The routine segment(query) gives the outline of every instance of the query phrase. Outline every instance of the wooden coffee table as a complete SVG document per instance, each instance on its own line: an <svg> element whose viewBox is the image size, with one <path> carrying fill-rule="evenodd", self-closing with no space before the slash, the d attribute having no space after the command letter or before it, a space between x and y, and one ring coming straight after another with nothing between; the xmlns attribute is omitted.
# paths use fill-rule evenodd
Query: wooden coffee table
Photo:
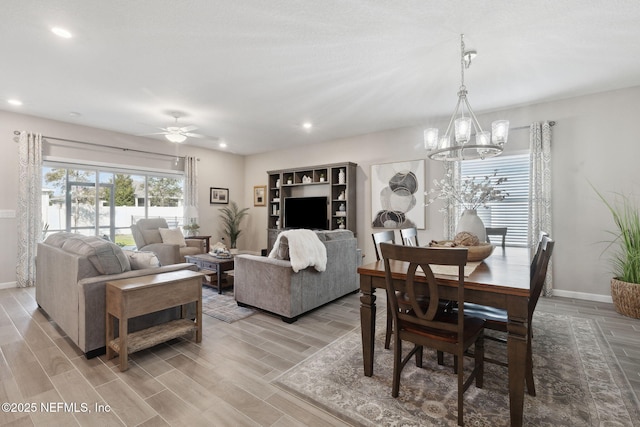
<svg viewBox="0 0 640 427"><path fill-rule="evenodd" d="M195 255L185 256L186 261L194 264L198 266L200 270L209 270L216 273L217 277L217 285L218 293L222 294L222 273L226 271L234 270L234 261L233 257L229 258L220 258L207 254L199 254Z"/></svg>

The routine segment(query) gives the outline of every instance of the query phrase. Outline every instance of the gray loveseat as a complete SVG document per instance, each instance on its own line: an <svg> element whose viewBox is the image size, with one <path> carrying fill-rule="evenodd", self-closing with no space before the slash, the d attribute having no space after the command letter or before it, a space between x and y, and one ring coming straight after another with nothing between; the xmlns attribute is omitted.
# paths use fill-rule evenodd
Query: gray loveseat
<svg viewBox="0 0 640 427"><path fill-rule="evenodd" d="M36 300L39 306L68 336L85 354L88 358L104 353L105 341L105 283L114 280L148 275L185 269L197 270L196 265L185 263L132 270L129 258L117 245L97 237L64 232L51 235L43 243L39 243L36 260ZM159 323L178 318L180 314L179 307L132 319L129 323L130 330L135 331Z"/></svg>
<svg viewBox="0 0 640 427"><path fill-rule="evenodd" d="M326 248L327 258L326 270L320 273L312 266L294 273L290 260L243 254L235 256L234 281L235 298L239 305L253 306L280 315L285 322L293 322L302 314L359 289L357 269L361 262L361 253L357 246L357 240L350 230L336 230L332 231L316 231L317 235Z"/></svg>

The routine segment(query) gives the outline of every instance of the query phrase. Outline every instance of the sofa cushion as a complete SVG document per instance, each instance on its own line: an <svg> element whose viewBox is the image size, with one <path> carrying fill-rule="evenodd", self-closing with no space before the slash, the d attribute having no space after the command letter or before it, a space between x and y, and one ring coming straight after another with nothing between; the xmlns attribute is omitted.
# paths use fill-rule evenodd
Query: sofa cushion
<svg viewBox="0 0 640 427"><path fill-rule="evenodd" d="M85 257L89 260L100 274L116 274L131 270L129 260L120 247L113 243L95 236L86 236L76 235L76 237L67 238L62 247L63 250Z"/></svg>
<svg viewBox="0 0 640 427"><path fill-rule="evenodd" d="M178 244L179 247L187 247L182 231L179 227L174 229L162 228L158 229L160 233L162 239L162 243L171 244Z"/></svg>
<svg viewBox="0 0 640 427"><path fill-rule="evenodd" d="M74 233L66 232L58 232L47 237L44 243L54 247L61 248L66 240L70 238L78 237L79 235Z"/></svg>
<svg viewBox="0 0 640 427"><path fill-rule="evenodd" d="M285 260L289 260L290 258L288 240L286 236L281 236L278 243L277 248L277 250L275 254L275 259Z"/></svg>
<svg viewBox="0 0 640 427"><path fill-rule="evenodd" d="M144 230L140 230L140 232L144 240L145 245L147 245L157 243L163 243L162 237L159 231L159 229L142 229Z"/></svg>
<svg viewBox="0 0 640 427"><path fill-rule="evenodd" d="M333 230L329 231L325 231L321 232L324 236L324 240L328 241L339 240L349 239L354 238L353 233L352 231L348 230Z"/></svg>
<svg viewBox="0 0 640 427"><path fill-rule="evenodd" d="M132 270L139 270L147 268L157 267L161 266L157 256L154 252L146 251L134 251L126 250L122 252L124 252L128 257Z"/></svg>

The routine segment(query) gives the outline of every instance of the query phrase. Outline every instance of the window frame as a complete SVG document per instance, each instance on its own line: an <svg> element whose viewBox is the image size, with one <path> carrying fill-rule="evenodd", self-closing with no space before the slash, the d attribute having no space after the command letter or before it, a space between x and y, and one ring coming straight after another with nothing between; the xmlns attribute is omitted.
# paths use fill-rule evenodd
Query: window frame
<svg viewBox="0 0 640 427"><path fill-rule="evenodd" d="M505 176L508 180L499 187L510 195L500 202L492 202L487 204L487 208L481 207L477 208L478 215L484 222L485 227L507 227L508 231L505 240L507 246L527 247L528 231L530 222L529 213L530 163L530 151L527 151L480 160L472 160L461 162L460 171L460 181L468 177L474 176L478 177L493 174L496 170L498 176Z"/></svg>

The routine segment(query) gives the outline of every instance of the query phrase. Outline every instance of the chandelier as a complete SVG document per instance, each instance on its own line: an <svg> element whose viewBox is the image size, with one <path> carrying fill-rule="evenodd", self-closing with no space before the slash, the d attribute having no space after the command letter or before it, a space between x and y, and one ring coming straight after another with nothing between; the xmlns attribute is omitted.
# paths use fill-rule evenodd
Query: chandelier
<svg viewBox="0 0 640 427"><path fill-rule="evenodd" d="M507 140L509 125L509 120L496 120L491 125L491 132L483 131L467 99L467 91L464 81L464 71L471 63L472 58L476 56L477 51L465 51L464 34L461 34L461 85L458 92L458 100L456 106L444 135L438 138L438 128L429 128L424 131L424 142L428 157L433 160L446 161L454 161L493 157L502 153L503 147ZM472 126L475 133L475 142L471 140L471 134ZM451 132L453 126L453 136Z"/></svg>

